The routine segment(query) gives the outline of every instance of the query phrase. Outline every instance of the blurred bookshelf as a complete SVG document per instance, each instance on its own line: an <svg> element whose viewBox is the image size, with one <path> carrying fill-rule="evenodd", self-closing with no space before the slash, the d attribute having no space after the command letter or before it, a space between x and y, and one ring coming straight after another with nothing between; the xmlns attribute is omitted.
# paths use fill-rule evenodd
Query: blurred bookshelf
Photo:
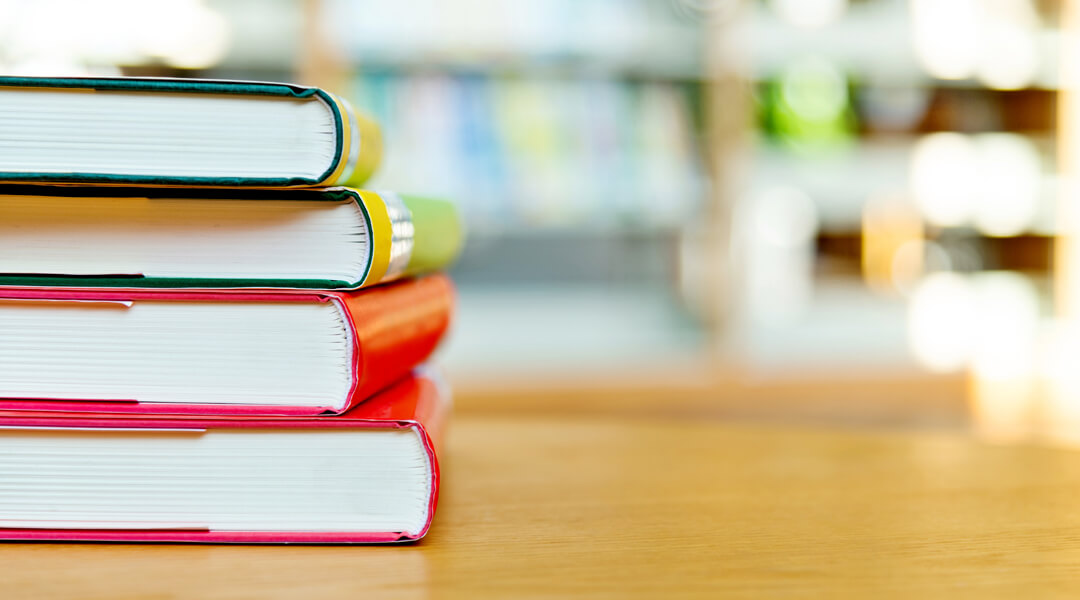
<svg viewBox="0 0 1080 600"><path fill-rule="evenodd" d="M1061 232L1057 105L1063 40L1059 3L896 0L774 2L746 3L734 29L736 52L751 90L755 127L748 148L746 183L731 209L739 270L731 288L739 291L728 332L734 354L755 372L777 375L811 363L838 378L876 367L962 374L1009 362L1001 356L1026 352L1053 316L1054 243Z"/></svg>
<svg viewBox="0 0 1080 600"><path fill-rule="evenodd" d="M460 3L409 0L402 2L323 2L324 30L332 33L341 62L347 65L346 94L382 123L388 144L384 163L371 185L455 198L464 212L469 230L467 247L453 274L461 289L459 326L471 332L467 340L453 338L443 354L453 376L473 380L502 371L534 382L557 373L619 373L628 368L660 369L700 357L709 351L710 333L684 300L682 253L686 229L700 221L709 201L708 144L705 133L707 76L704 71L707 18L694 3L648 0L588 2L472 0Z"/></svg>

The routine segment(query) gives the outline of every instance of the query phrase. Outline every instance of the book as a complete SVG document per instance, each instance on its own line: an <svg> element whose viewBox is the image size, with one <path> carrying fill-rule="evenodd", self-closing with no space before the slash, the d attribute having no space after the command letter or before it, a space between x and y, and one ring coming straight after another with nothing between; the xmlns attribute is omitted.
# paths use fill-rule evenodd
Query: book
<svg viewBox="0 0 1080 600"><path fill-rule="evenodd" d="M61 186L0 184L0 285L147 288L283 288L352 289L440 268L452 262L462 246L462 226L454 205L444 201L338 187L315 189L214 189L111 186Z"/></svg>
<svg viewBox="0 0 1080 600"><path fill-rule="evenodd" d="M0 77L0 181L59 183L88 183L181 186L312 186L361 183L376 169L382 151L379 130L372 122L355 113L345 99L320 89L279 83L158 78L92 78Z"/></svg>
<svg viewBox="0 0 1080 600"><path fill-rule="evenodd" d="M443 275L432 275L354 292L302 291L263 292L46 288L0 288L0 409L203 414L256 414L309 415L341 413L397 379L430 356L447 329L453 302L451 281Z"/></svg>
<svg viewBox="0 0 1080 600"><path fill-rule="evenodd" d="M364 543L410 541L423 537L431 524L438 498L439 474L436 451L440 431L448 410L448 391L429 375L410 375L339 417L222 417L169 415L149 416L11 411L0 411L0 540L36 540L220 543Z"/></svg>

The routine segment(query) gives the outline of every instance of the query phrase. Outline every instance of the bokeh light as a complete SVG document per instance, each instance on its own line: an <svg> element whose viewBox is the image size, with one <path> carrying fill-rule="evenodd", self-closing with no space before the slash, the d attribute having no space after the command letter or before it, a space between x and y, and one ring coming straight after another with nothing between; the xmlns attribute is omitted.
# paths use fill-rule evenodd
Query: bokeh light
<svg viewBox="0 0 1080 600"><path fill-rule="evenodd" d="M928 135L918 140L914 147L911 166L911 186L917 204L929 223L943 227L949 227L963 225L972 218L976 207L975 191L979 183L980 169L978 151L973 141L967 135L950 132L941 132Z"/></svg>
<svg viewBox="0 0 1080 600"><path fill-rule="evenodd" d="M771 0L770 5L773 11L784 20L791 24L799 27L812 28L823 27L840 19L848 8L848 0Z"/></svg>

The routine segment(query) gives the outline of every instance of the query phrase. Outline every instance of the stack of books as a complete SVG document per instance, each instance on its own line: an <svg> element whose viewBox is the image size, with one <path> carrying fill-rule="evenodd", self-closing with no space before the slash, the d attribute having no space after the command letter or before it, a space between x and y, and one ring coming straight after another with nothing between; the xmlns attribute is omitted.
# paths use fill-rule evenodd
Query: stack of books
<svg viewBox="0 0 1080 600"><path fill-rule="evenodd" d="M377 127L355 114L344 100L322 90L281 84L160 79L22 78L0 78L0 539L201 542L387 542L419 539L431 524L438 493L437 439L447 413L448 389L422 366L446 332L452 312L452 285L439 271L456 257L463 237L456 209L442 201L348 188L372 175L382 150Z"/></svg>

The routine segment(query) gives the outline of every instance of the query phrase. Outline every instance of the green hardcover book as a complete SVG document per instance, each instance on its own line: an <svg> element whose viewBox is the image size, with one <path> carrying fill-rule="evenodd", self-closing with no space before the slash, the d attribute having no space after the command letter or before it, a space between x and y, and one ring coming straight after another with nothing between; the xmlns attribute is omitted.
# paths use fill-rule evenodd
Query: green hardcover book
<svg viewBox="0 0 1080 600"><path fill-rule="evenodd" d="M294 288L353 289L442 268L455 260L463 241L461 221L453 204L445 201L339 187L304 189L165 188L114 186L55 186L0 184L0 285L149 288Z"/></svg>
<svg viewBox="0 0 1080 600"><path fill-rule="evenodd" d="M279 187L357 185L367 179L375 169L382 153L378 127L354 112L343 98L316 88L274 83L155 78L60 78L0 77L0 181L28 183L81 183L178 186Z"/></svg>

